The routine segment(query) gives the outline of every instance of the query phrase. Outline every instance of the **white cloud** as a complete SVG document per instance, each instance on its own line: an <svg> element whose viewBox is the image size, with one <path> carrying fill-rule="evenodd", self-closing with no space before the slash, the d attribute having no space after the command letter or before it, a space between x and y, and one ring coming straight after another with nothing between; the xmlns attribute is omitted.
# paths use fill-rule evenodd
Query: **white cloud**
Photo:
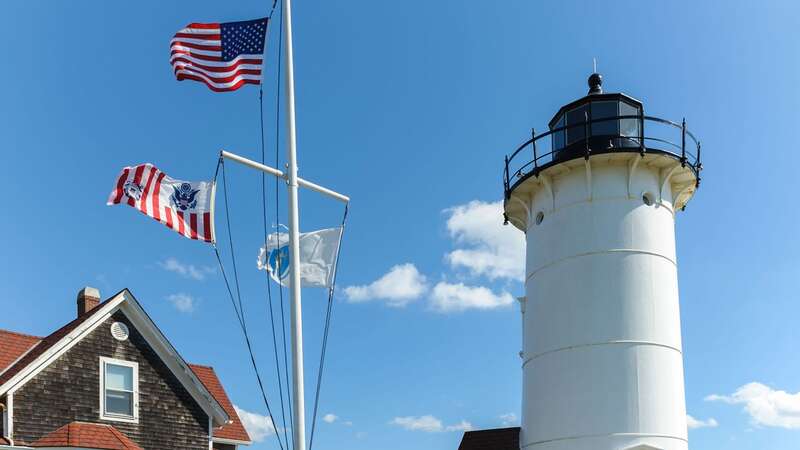
<svg viewBox="0 0 800 450"><path fill-rule="evenodd" d="M392 267L389 271L377 280L367 285L345 287L344 291L349 301L354 303L375 300L384 300L388 306L397 307L402 307L417 299L428 290L426 277L418 271L414 264L407 263Z"/></svg>
<svg viewBox="0 0 800 450"><path fill-rule="evenodd" d="M503 209L501 201L488 203L476 200L464 205L456 206L443 211L449 215L446 225L449 234L461 248L457 248L446 255L445 259L454 268L462 267L467 269L474 275L483 275L492 280L500 278L522 281L524 277L525 253L525 235L512 227L502 225L502 215Z"/></svg>
<svg viewBox="0 0 800 450"><path fill-rule="evenodd" d="M445 431L451 432L454 431L469 431L473 429L473 428L472 424L464 420L463 419L460 423L452 425L445 427Z"/></svg>
<svg viewBox="0 0 800 450"><path fill-rule="evenodd" d="M431 305L434 310L440 312L452 312L463 311L469 309L476 309L485 310L506 307L512 304L514 300L510 293L504 291L499 294L495 294L488 288L481 286L467 286L462 283L454 284L443 282L439 282L434 287L431 294Z"/></svg>
<svg viewBox="0 0 800 450"><path fill-rule="evenodd" d="M196 306L197 302L191 295L184 293L178 293L167 296L166 299L179 311L185 313L189 313L194 311Z"/></svg>
<svg viewBox="0 0 800 450"><path fill-rule="evenodd" d="M213 266L196 266L192 264L185 264L173 257L170 257L165 260L158 263L163 269L168 271L173 272L185 277L200 281L205 279L207 275L217 272Z"/></svg>
<svg viewBox="0 0 800 450"><path fill-rule="evenodd" d="M505 427L519 425L519 421L516 415L512 412L509 413L500 415L499 417L501 421L502 426L507 426Z"/></svg>
<svg viewBox="0 0 800 450"><path fill-rule="evenodd" d="M322 418L323 421L327 423L334 423L339 417L331 413L327 413L329 414L325 414Z"/></svg>
<svg viewBox="0 0 800 450"><path fill-rule="evenodd" d="M752 424L758 426L776 427L790 429L800 429L800 392L793 394L778 390L757 382L752 382L740 387L732 395L710 395L705 398L706 401L718 401L730 404L744 404L744 409L750 416Z"/></svg>
<svg viewBox="0 0 800 450"><path fill-rule="evenodd" d="M687 425L689 429L710 428L714 428L718 426L718 422L714 418L710 418L706 420L702 420L696 419L687 413L686 417L687 421Z"/></svg>
<svg viewBox="0 0 800 450"><path fill-rule="evenodd" d="M273 422L268 416L264 416L259 414L246 411L234 405L234 407L250 437L255 442L262 442L267 437L275 433L275 428Z"/></svg>
<svg viewBox="0 0 800 450"><path fill-rule="evenodd" d="M467 431L473 428L469 422L463 420L459 423L452 425L446 426L437 418L431 415L426 415L422 416L417 416L395 417L390 424L399 426L407 430L427 432L431 433L438 432Z"/></svg>

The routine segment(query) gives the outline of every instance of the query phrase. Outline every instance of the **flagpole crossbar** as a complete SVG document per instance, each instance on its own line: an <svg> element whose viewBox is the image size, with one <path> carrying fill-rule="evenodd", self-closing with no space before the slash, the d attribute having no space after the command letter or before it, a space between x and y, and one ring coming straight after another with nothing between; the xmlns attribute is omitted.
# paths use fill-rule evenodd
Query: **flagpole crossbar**
<svg viewBox="0 0 800 450"><path fill-rule="evenodd" d="M278 169L268 166L229 152L222 150L220 156L244 165L288 181L288 174ZM349 197L314 183L298 177L297 180L298 185L312 190L328 196L344 203L350 203Z"/></svg>

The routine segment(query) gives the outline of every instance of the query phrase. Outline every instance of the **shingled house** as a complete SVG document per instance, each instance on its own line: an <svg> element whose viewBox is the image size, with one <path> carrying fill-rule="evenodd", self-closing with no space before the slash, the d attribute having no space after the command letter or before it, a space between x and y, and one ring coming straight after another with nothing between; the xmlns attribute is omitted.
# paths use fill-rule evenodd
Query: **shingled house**
<svg viewBox="0 0 800 450"><path fill-rule="evenodd" d="M251 441L212 367L187 364L127 289L102 302L96 289L86 288L80 291L77 300L77 318L45 337L37 337L0 329L0 409L2 416L0 427L0 449L35 448L39 449L180 450L234 450L240 445L249 445Z"/></svg>

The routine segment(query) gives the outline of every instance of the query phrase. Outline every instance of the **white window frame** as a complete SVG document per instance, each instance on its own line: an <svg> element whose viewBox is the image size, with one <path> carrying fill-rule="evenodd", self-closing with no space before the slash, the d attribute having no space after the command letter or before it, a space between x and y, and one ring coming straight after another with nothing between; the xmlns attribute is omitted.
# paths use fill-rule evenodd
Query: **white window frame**
<svg viewBox="0 0 800 450"><path fill-rule="evenodd" d="M106 357L100 357L99 366L100 382L99 393L100 419L111 421L131 423L138 423L139 419L139 390L138 363ZM127 416L110 413L106 413L106 392L105 381L106 365L109 364L132 368L133 393L132 398L133 403L132 408L133 412L133 416Z"/></svg>

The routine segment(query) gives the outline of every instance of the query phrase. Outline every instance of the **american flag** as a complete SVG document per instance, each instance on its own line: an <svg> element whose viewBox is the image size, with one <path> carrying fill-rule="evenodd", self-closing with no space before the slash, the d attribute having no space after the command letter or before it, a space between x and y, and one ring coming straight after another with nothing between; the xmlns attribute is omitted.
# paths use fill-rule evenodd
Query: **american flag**
<svg viewBox="0 0 800 450"><path fill-rule="evenodd" d="M210 181L184 181L171 178L150 163L129 167L125 167L118 177L114 188L109 195L107 205L126 204L134 208L188 238L214 243L213 204L215 190L214 183Z"/></svg>
<svg viewBox="0 0 800 450"><path fill-rule="evenodd" d="M211 90L218 92L234 91L245 84L260 84L261 80L265 35L269 18L261 18L256 20L222 23L193 23L178 31L173 37L170 47L170 62L179 81L186 79L204 82Z"/></svg>

